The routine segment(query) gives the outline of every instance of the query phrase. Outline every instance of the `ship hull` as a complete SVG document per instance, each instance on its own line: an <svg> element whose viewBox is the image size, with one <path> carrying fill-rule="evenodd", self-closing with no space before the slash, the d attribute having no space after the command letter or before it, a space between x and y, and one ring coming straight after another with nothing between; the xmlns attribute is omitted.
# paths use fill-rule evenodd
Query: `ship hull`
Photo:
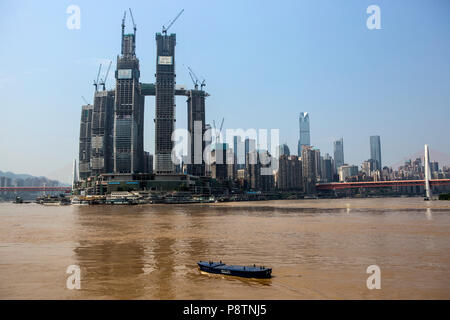
<svg viewBox="0 0 450 320"><path fill-rule="evenodd" d="M209 273L234 276L249 278L271 278L271 274L272 270L271 268L258 267L254 266L253 267L239 266L230 266L225 264L212 262L207 262L199 261L198 265L201 271Z"/></svg>

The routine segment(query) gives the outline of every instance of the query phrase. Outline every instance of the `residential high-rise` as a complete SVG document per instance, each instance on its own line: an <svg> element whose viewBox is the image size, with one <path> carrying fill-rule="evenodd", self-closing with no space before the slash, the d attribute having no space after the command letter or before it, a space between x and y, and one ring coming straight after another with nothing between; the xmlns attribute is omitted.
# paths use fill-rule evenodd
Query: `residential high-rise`
<svg viewBox="0 0 450 320"><path fill-rule="evenodd" d="M114 118L114 103L115 91L104 91L96 91L94 97L94 102L92 114L91 143L91 152L90 156L91 160L91 175L98 175L104 173L109 173L113 172L113 140Z"/></svg>
<svg viewBox="0 0 450 320"><path fill-rule="evenodd" d="M302 191L302 162L298 156L280 155L278 162L278 168L276 176L276 185L279 190L287 190Z"/></svg>
<svg viewBox="0 0 450 320"><path fill-rule="evenodd" d="M316 172L316 150L309 146L305 146L302 150L302 171L303 185L303 189L306 194L312 194L316 192L316 187L315 189L317 179Z"/></svg>
<svg viewBox="0 0 450 320"><path fill-rule="evenodd" d="M370 139L370 158L376 161L376 169L381 171L382 167L381 158L381 149L380 136L376 135L378 136L371 136Z"/></svg>
<svg viewBox="0 0 450 320"><path fill-rule="evenodd" d="M368 177L370 177L374 171L378 170L377 165L377 161L373 159L369 159L369 160L363 162L361 166L361 171Z"/></svg>
<svg viewBox="0 0 450 320"><path fill-rule="evenodd" d="M92 116L93 106L89 104L87 105L83 105L82 108L80 126L79 151L79 175L80 179L84 179L88 178L91 174L90 155L91 157L91 136L92 120Z"/></svg>
<svg viewBox="0 0 450 320"><path fill-rule="evenodd" d="M344 165L344 153L343 138L340 139L333 142L334 149L334 158L335 172L337 173L340 166Z"/></svg>
<svg viewBox="0 0 450 320"><path fill-rule="evenodd" d="M196 176L205 176L205 162L203 158L203 154L205 147L205 141L202 139L205 131L205 92L202 90L190 90L190 92L187 101L188 125L189 140L188 141L188 156L189 162L187 165L187 173Z"/></svg>
<svg viewBox="0 0 450 320"><path fill-rule="evenodd" d="M310 146L310 124L309 113L307 112L301 112L299 116L299 131L298 152L298 156L300 156L302 151L303 146Z"/></svg>
<svg viewBox="0 0 450 320"><path fill-rule="evenodd" d="M125 22L123 19L122 24L122 44L121 55L117 57L117 69L115 73L116 82L113 143L114 149L114 173L135 173L142 172L144 159L143 140L144 118L144 96L141 95L141 89L139 80L140 76L140 72L139 61L135 54L136 32L136 27L133 34L124 34Z"/></svg>
<svg viewBox="0 0 450 320"><path fill-rule="evenodd" d="M156 59L156 81L155 85L156 97L155 124L155 168L156 174L174 174L174 165L171 158L171 154L173 146L172 135L175 125L175 56L176 34L170 34L170 35L158 33L156 35L157 56Z"/></svg>
<svg viewBox="0 0 450 320"><path fill-rule="evenodd" d="M358 175L358 167L354 165L343 165L339 167L339 172L338 170L339 176L339 181L342 182L346 182L348 178L353 177Z"/></svg>

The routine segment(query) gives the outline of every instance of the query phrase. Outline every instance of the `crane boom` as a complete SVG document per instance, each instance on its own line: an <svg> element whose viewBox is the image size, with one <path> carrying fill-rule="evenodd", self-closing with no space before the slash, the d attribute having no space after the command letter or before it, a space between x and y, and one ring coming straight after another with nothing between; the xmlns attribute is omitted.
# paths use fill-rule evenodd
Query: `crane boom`
<svg viewBox="0 0 450 320"><path fill-rule="evenodd" d="M136 34L136 25L134 21L134 18L130 7L129 9L133 25L134 31Z"/></svg>
<svg viewBox="0 0 450 320"><path fill-rule="evenodd" d="M99 83L99 77L101 70L102 64L100 64L98 73L96 81L95 79L94 82L95 91L97 91L97 87Z"/></svg>
<svg viewBox="0 0 450 320"><path fill-rule="evenodd" d="M199 81L193 70L188 66L187 66L189 74L194 84L195 90L197 90L198 89L198 85Z"/></svg>
<svg viewBox="0 0 450 320"><path fill-rule="evenodd" d="M167 32L168 30L180 16L184 11L184 9L182 9L178 14L170 23L167 28L164 26L163 25L162 32L163 34L167 35Z"/></svg>
<svg viewBox="0 0 450 320"><path fill-rule="evenodd" d="M106 82L110 69L112 62L113 61L110 61L106 74L104 80L102 80L100 84L103 86L103 90L105 90L105 86Z"/></svg>

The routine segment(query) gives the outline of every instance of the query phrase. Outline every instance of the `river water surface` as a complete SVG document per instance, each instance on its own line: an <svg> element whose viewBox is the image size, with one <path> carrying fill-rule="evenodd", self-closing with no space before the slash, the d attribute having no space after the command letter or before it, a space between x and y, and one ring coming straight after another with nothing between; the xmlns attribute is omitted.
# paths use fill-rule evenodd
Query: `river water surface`
<svg viewBox="0 0 450 320"><path fill-rule="evenodd" d="M45 206L34 204L0 204L0 299L381 299L450 299L450 201L424 201L420 198L387 198L380 199L298 200L224 203L218 204L111 206ZM262 265L273 267L273 277L264 281L200 273L196 265L198 260L221 260L227 264ZM66 289L66 270L69 265L78 265L81 271L81 290ZM372 264L381 268L381 290L369 290L365 282L369 276L365 271Z"/></svg>

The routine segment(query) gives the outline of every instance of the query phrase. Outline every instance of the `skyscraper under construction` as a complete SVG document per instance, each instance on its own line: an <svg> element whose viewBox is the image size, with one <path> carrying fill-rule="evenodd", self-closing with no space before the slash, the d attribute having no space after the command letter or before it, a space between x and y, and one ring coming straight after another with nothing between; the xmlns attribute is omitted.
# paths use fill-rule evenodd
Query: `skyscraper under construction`
<svg viewBox="0 0 450 320"><path fill-rule="evenodd" d="M163 29L163 34L159 33L156 34L156 44L157 48L156 55L156 78L155 89L156 93L155 130L155 168L156 174L174 174L174 165L171 158L171 154L173 146L172 135L175 125L175 54L176 34L167 35Z"/></svg>
<svg viewBox="0 0 450 320"><path fill-rule="evenodd" d="M134 24L134 33L130 34L124 34L125 24L125 15L122 22L122 44L121 55L117 57L117 69L115 75L116 80L115 103L113 143L114 149L114 173L134 173L142 171L144 154L143 145L144 113L144 98L141 94L140 81L139 83L140 74L139 61L136 56L135 52L136 36L136 27Z"/></svg>
<svg viewBox="0 0 450 320"><path fill-rule="evenodd" d="M96 91L94 97L94 102L92 114L91 137L91 150L90 155L91 171L91 175L98 175L104 173L109 173L113 171L113 136L114 114L114 102L115 90L104 90L102 91Z"/></svg>
<svg viewBox="0 0 450 320"><path fill-rule="evenodd" d="M205 149L205 141L202 139L205 132L205 100L206 94L204 90L195 90L190 90L189 95L187 100L188 122L189 141L188 146L188 157L190 162L187 167L187 173L196 176L205 176L205 162L203 158L203 152Z"/></svg>

